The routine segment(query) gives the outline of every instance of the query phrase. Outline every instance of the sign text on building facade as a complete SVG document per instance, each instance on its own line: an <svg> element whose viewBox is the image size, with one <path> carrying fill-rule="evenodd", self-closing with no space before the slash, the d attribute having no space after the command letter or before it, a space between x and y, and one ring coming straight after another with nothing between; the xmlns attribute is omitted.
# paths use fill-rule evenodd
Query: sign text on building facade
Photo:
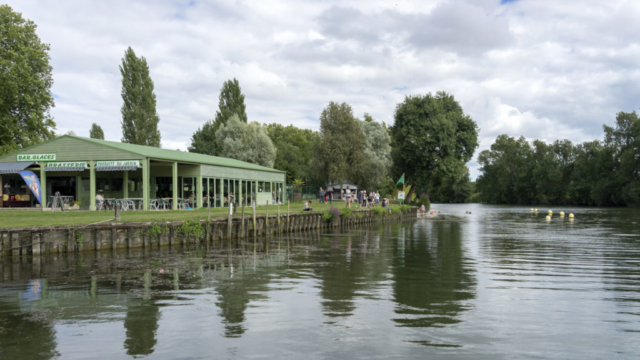
<svg viewBox="0 0 640 360"><path fill-rule="evenodd" d="M55 161L56 159L56 154L18 154L17 157L17 161L20 162L24 162L45 161Z"/></svg>

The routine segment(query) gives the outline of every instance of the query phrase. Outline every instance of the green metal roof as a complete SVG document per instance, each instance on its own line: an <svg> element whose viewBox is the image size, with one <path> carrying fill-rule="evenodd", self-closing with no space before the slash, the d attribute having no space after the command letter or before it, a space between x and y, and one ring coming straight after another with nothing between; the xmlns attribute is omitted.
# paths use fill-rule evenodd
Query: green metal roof
<svg viewBox="0 0 640 360"><path fill-rule="evenodd" d="M147 146L130 144L82 137L67 135L62 137L68 137L93 143L100 145L105 146L159 160L166 160L209 165L238 168L253 170L281 173L286 172L234 159L181 151L165 149Z"/></svg>

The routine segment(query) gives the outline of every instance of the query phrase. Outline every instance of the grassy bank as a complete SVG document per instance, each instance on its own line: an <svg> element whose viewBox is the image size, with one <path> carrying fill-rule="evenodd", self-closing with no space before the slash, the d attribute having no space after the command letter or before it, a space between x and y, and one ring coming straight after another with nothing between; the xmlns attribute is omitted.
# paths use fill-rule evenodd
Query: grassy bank
<svg viewBox="0 0 640 360"><path fill-rule="evenodd" d="M74 225L83 225L113 219L115 211L100 211L96 212L82 211L72 211L60 212L13 210L0 210L0 228L28 227L33 226ZM184 210L134 211L121 212L120 222L176 221L196 219L207 219L209 209ZM227 217L228 208L211 208L211 218ZM324 212L332 205L313 202L313 212ZM303 213L303 202L290 204L290 213ZM256 207L256 214L262 215L266 214L266 206ZM339 209L345 208L347 203L334 201L333 206ZM269 215L277 215L277 206L269 205ZM280 205L280 214L287 214L287 205ZM252 216L252 209L248 206L245 210L245 216ZM235 216L240 216L243 208L238 208ZM352 203L352 209L356 209Z"/></svg>

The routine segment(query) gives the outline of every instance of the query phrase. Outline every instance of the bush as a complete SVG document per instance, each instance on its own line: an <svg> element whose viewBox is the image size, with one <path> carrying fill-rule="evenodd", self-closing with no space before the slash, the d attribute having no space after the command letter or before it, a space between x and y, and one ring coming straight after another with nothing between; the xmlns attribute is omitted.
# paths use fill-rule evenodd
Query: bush
<svg viewBox="0 0 640 360"><path fill-rule="evenodd" d="M413 203L414 206L418 206L419 207L423 205L425 206L425 211L427 211L428 212L430 208L430 202L428 198L418 198L420 199L416 199Z"/></svg>
<svg viewBox="0 0 640 360"><path fill-rule="evenodd" d="M349 219L353 216L353 212L352 209L348 208L344 208L340 213L340 218L345 219Z"/></svg>
<svg viewBox="0 0 640 360"><path fill-rule="evenodd" d="M383 217L384 215L387 211L388 210L380 206L378 206L373 208L374 214L379 217Z"/></svg>
<svg viewBox="0 0 640 360"><path fill-rule="evenodd" d="M328 222L329 221L335 221L339 218L340 214L340 211L336 208L332 206L328 209L326 211L323 215L323 220Z"/></svg>

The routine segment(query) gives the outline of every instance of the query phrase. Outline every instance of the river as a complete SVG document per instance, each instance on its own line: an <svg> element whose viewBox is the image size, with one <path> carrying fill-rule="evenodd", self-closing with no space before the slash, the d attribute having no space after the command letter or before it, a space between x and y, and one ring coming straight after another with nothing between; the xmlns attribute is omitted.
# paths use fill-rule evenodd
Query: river
<svg viewBox="0 0 640 360"><path fill-rule="evenodd" d="M637 358L640 354L640 209L574 208L553 207L552 221L545 220L548 206L533 214L528 207L435 204L432 209L442 214L432 218L330 231L314 231L275 237L216 243L208 246L146 250L88 252L70 256L48 256L0 261L0 359L62 358L66 359L129 358L136 357L206 359L214 358L367 359L443 358L466 359L525 359L534 358L589 359ZM576 214L574 220L557 216L562 210Z"/></svg>

